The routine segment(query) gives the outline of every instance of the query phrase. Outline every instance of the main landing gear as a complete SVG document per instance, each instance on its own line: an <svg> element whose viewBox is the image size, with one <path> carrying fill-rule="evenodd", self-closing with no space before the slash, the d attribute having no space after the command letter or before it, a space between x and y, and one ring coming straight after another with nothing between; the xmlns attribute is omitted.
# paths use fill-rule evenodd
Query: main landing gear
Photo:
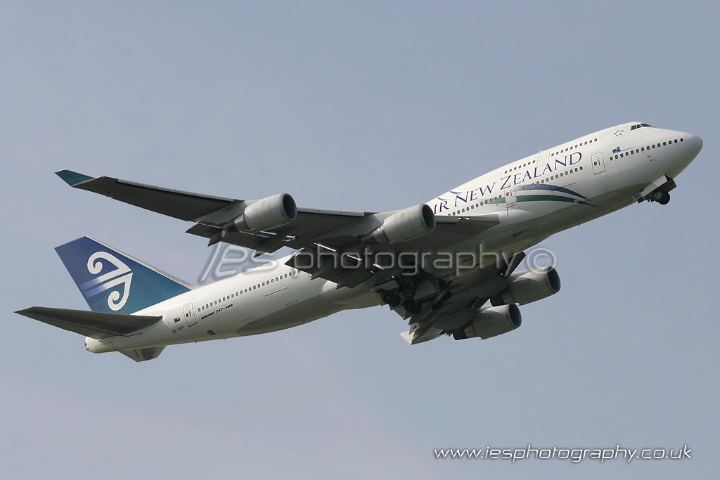
<svg viewBox="0 0 720 480"><path fill-rule="evenodd" d="M402 299L392 291L382 290L380 293L382 297L382 301L386 304L393 308L398 307L402 303Z"/></svg>
<svg viewBox="0 0 720 480"><path fill-rule="evenodd" d="M445 282L426 276L426 279L408 276L401 276L396 279L398 286L391 290L379 290L383 302L393 308L401 306L406 312L412 315L419 314L423 309L424 304L430 306L431 310L436 311L442 308L447 300L453 295L446 287Z"/></svg>

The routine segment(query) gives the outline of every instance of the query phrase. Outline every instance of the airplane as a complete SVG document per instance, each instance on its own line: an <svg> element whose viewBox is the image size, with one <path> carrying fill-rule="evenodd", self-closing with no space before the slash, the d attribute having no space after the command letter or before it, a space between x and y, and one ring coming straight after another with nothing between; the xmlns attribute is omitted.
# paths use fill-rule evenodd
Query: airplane
<svg viewBox="0 0 720 480"><path fill-rule="evenodd" d="M667 204L677 176L697 157L704 143L697 135L631 122L591 133L495 169L426 202L400 210L379 213L298 208L292 195L282 193L258 200L242 200L196 194L105 177L92 177L65 169L55 173L69 185L194 224L186 232L207 239L210 246L222 241L269 255L286 246L295 252L267 265L197 288L93 239L84 236L55 249L90 307L90 311L40 307L25 308L17 313L85 336L86 350L96 353L117 351L139 362L154 359L169 345L260 334L298 326L344 310L386 305L408 322L409 330L400 334L410 345L424 342L446 335L458 340L473 338L488 339L520 328L522 321L519 306L552 296L560 290L560 278L553 265L517 272L527 250L550 236L635 203Z"/></svg>

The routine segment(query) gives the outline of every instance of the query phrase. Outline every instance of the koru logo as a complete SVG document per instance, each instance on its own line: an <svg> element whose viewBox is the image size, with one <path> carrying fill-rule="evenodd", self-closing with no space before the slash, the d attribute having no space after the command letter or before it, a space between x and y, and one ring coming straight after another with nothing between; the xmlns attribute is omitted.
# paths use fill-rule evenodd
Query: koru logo
<svg viewBox="0 0 720 480"><path fill-rule="evenodd" d="M116 269L98 276L92 280L81 285L80 288L85 298L88 299L100 294L109 289L122 285L122 296L119 290L111 292L108 297L108 306L111 310L116 311L121 310L129 298L132 276L132 272L129 267L110 253L100 251L95 253L88 258L87 267L90 274L97 275L102 272L104 265L99 259L105 260L117 268Z"/></svg>

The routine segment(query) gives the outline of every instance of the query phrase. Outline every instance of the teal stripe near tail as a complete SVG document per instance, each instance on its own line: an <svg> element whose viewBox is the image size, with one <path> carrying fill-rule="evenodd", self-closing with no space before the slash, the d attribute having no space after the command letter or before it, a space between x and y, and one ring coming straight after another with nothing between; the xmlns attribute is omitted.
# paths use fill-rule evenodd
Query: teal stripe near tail
<svg viewBox="0 0 720 480"><path fill-rule="evenodd" d="M55 249L87 302L92 311L100 312L130 314L189 291L192 287L185 283L88 237L82 237Z"/></svg>

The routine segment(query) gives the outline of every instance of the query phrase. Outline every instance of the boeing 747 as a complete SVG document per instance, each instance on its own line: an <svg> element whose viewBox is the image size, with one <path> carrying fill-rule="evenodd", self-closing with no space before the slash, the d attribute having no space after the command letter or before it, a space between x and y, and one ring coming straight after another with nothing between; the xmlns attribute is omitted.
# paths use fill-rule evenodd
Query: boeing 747
<svg viewBox="0 0 720 480"><path fill-rule="evenodd" d="M409 322L409 330L401 334L408 343L416 344L446 335L458 340L476 337L485 339L512 331L522 325L519 306L554 295L561 289L559 275L552 266L517 272L526 250L558 232L637 203L668 204L677 177L698 155L704 142L695 135L633 122L595 132L505 165L442 194L425 203L400 210L378 213L298 208L291 194L283 193L258 200L242 200L202 195L62 170L56 174L73 188L92 192L194 224L186 232L207 239L209 244L225 242L269 254L287 246L296 252L268 266L260 267L205 286L194 287L89 237L82 237L55 249L90 307L88 311L31 306L17 313L85 336L86 350L97 353L118 351L137 361L153 360L169 345L259 334L294 327L344 310L386 305Z"/></svg>

